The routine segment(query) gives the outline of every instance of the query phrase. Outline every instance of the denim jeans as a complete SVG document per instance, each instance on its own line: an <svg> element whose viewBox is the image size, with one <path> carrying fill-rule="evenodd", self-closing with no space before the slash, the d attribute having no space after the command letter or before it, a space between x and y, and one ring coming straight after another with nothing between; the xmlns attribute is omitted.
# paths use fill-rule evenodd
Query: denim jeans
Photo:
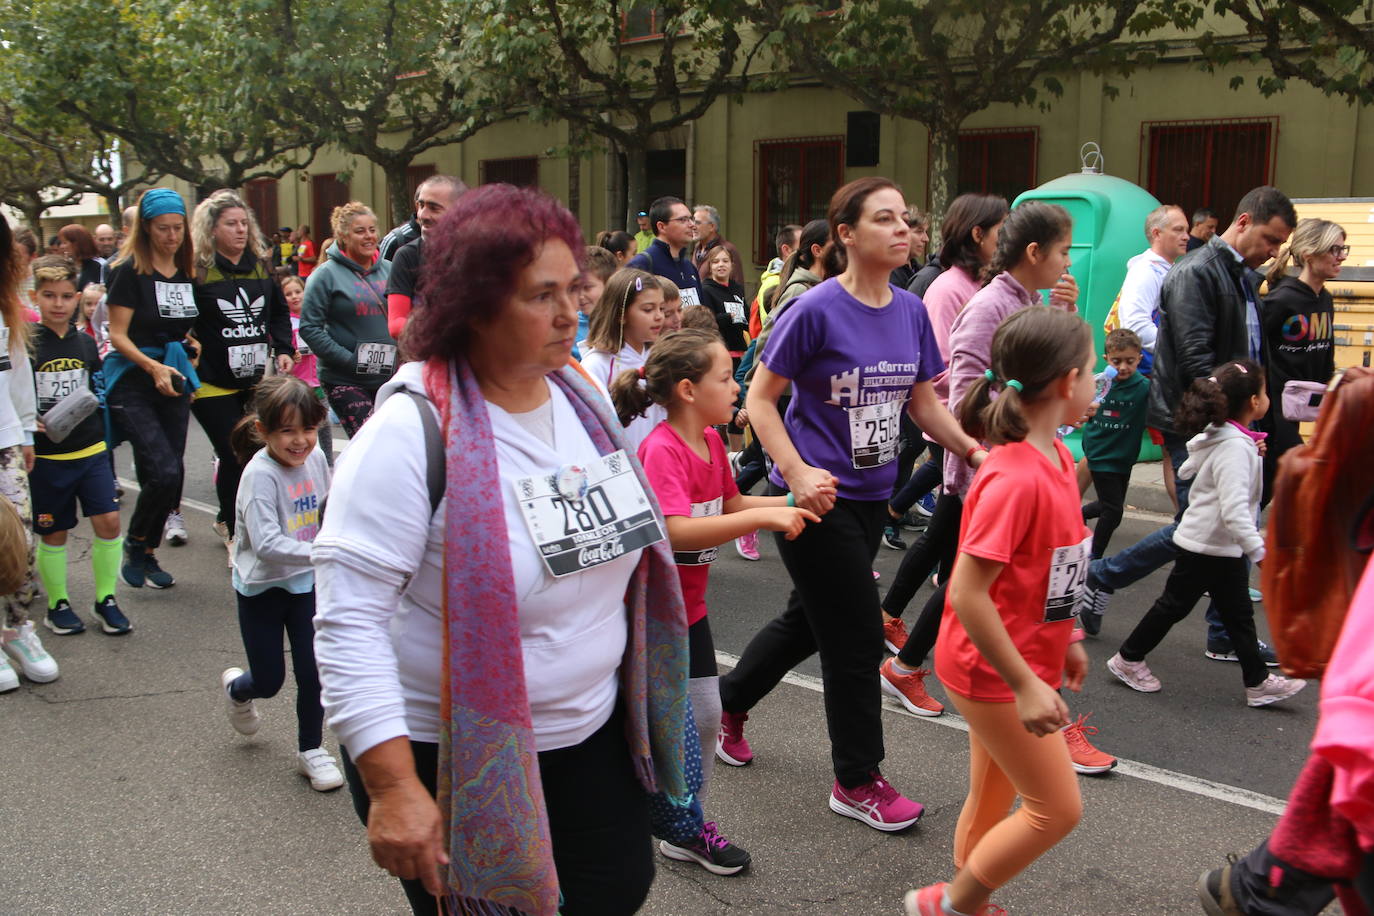
<svg viewBox="0 0 1374 916"><path fill-rule="evenodd" d="M1164 445L1175 473L1179 509L1175 521L1148 535L1135 544L1109 557L1091 562L1087 584L1091 588L1102 589L1111 592L1136 582L1175 559L1177 551L1172 537L1187 505L1191 479L1177 478L1177 472L1188 456L1185 439L1166 432ZM1230 641L1218 610L1210 601L1205 615L1208 625L1207 640L1209 644Z"/></svg>

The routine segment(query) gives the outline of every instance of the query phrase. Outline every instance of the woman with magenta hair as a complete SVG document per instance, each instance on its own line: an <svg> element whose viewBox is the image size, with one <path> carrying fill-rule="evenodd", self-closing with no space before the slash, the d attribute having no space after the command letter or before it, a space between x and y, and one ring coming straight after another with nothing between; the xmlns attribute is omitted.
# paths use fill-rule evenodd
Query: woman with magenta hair
<svg viewBox="0 0 1374 916"><path fill-rule="evenodd" d="M406 336L414 356L379 392L377 410L338 462L328 510L314 552L318 605L316 650L327 717L345 750L345 772L377 863L401 880L414 913L437 913L441 897L448 912L564 916L629 914L643 904L653 877L649 794L690 802L689 769L700 761L687 698L686 615L661 512L605 398L569 361L577 326L576 301L584 249L577 221L560 203L538 191L493 183L464 194L428 238L421 310L412 315Z"/></svg>

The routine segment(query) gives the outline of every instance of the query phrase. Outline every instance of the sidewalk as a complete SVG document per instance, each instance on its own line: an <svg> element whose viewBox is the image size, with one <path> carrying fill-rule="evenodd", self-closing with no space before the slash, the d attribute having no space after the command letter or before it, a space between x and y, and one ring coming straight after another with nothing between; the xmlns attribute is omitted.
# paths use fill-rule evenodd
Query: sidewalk
<svg viewBox="0 0 1374 916"><path fill-rule="evenodd" d="M1137 463L1134 467L1126 499L1127 509L1135 509L1170 516L1175 515L1175 508L1164 485L1163 476L1163 463L1159 461ZM1085 494L1085 502L1090 500Z"/></svg>

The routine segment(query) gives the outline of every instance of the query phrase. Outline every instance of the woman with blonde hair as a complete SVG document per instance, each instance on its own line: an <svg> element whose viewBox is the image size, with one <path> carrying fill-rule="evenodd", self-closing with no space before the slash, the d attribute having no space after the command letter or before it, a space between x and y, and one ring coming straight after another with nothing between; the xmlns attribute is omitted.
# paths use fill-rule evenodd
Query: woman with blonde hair
<svg viewBox="0 0 1374 916"><path fill-rule="evenodd" d="M377 218L371 209L356 200L335 208L330 220L336 244L307 280L300 321L299 336L317 357L320 380L331 406L351 439L372 414L378 391L397 369L397 344L389 330L385 292L392 264L376 257L378 246Z"/></svg>
<svg viewBox="0 0 1374 916"><path fill-rule="evenodd" d="M1339 275L1343 262L1351 253L1344 228L1334 222L1310 218L1301 220L1267 274L1268 290L1260 307L1266 346L1265 364L1271 408L1259 425L1269 433L1264 471L1264 503L1268 503L1279 456L1302 441L1297 423L1283 417L1282 394L1287 381L1298 380L1326 383L1334 373L1333 299L1325 284Z"/></svg>
<svg viewBox="0 0 1374 916"><path fill-rule="evenodd" d="M198 314L191 332L202 348L197 368L201 383L191 409L212 445L219 463L215 481L220 510L213 528L227 543L234 537L235 501L242 469L230 442L230 434L249 406L255 385L265 375L270 357L279 373L288 373L295 364L289 313L280 287L272 277L268 249L251 209L236 192L227 189L215 191L195 208L190 222L194 253L194 287Z"/></svg>

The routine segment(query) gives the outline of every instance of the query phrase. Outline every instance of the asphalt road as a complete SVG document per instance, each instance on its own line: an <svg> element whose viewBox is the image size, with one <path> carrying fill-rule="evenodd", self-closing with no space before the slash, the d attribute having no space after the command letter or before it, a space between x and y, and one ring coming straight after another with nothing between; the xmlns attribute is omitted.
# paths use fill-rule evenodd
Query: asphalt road
<svg viewBox="0 0 1374 916"><path fill-rule="evenodd" d="M251 741L233 734L223 716L218 672L243 661L224 551L209 531L210 516L194 507L214 500L207 444L192 422L185 496L191 544L160 551L161 563L180 580L171 591L124 590L119 597L136 628L129 637L43 635L62 666L61 679L0 697L5 759L11 774L0 832L0 914L387 914L407 912L397 885L372 865L345 793L317 794L293 771L294 718L290 692L261 704L265 725ZM1099 746L1124 759L1113 775L1081 779L1087 809L1079 830L994 898L1016 916L1197 914L1193 884L1199 872L1265 837L1299 768L1315 721L1316 685L1288 704L1261 710L1245 708L1238 666L1204 660L1202 610L1180 625L1150 660L1165 690L1149 696L1132 692L1105 672L1104 661L1164 583L1161 573L1117 595L1099 638L1086 644L1094 665L1083 695L1070 700L1075 712L1092 712ZM893 706L885 717L886 774L897 787L928 806L919 828L893 837L832 814L825 805L831 779L817 668L813 659L757 707L748 725L757 760L745 769L719 766L708 809L727 836L753 852L754 867L737 878L716 878L691 865L663 860L645 913L660 916L731 914L897 914L905 889L949 876L953 828L966 787L967 739L955 717L920 720ZM748 564L726 549L713 572L709 603L717 647L727 661L784 602L789 583L771 543L763 543L764 561ZM73 537L72 601L89 621L88 527ZM1154 520L1128 518L1114 542L1123 546L1152 529ZM900 555L882 548L875 564L889 583Z"/></svg>

